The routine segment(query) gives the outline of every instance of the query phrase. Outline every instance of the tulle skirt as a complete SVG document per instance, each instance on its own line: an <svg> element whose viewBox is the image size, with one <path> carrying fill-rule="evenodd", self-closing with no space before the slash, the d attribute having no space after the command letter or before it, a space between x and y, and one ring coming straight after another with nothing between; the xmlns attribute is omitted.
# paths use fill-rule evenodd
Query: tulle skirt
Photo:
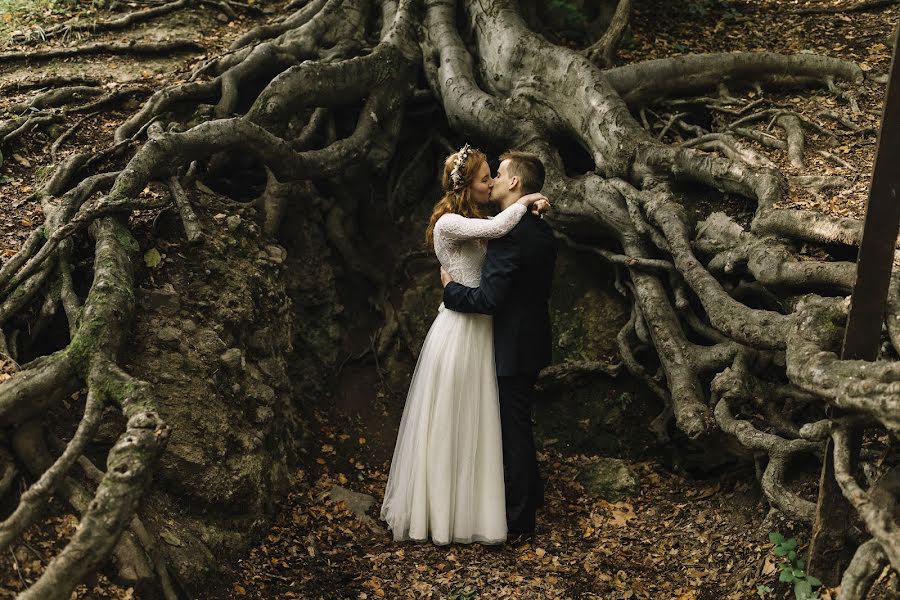
<svg viewBox="0 0 900 600"><path fill-rule="evenodd" d="M507 536L499 404L492 334L492 318L488 315L454 312L441 306L424 343L411 383L398 433L381 512L395 540L431 540L436 544L481 542L491 544L504 542Z"/></svg>

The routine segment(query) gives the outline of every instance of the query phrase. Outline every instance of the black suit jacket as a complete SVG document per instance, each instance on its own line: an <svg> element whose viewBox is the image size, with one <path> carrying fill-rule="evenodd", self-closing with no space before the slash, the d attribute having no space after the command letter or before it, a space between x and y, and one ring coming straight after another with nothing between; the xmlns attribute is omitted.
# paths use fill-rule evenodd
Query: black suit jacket
<svg viewBox="0 0 900 600"><path fill-rule="evenodd" d="M505 237L489 241L479 288L470 288L452 281L445 287L443 301L446 308L459 312L475 312L493 315L493 329L497 375L503 377L537 373L551 361L551 330L548 305L557 251L556 240L550 227L541 219L529 212Z"/></svg>

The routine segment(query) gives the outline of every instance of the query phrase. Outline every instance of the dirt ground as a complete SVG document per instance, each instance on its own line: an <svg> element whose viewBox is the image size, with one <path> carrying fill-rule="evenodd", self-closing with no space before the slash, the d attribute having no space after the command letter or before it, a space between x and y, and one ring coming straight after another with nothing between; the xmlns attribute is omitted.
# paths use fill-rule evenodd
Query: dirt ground
<svg viewBox="0 0 900 600"><path fill-rule="evenodd" d="M777 582L778 573L767 535L771 530L796 536L802 545L809 540L808 528L768 517L751 470L736 470L709 480L692 479L653 462L630 462L640 478L640 492L619 503L590 498L575 478L580 469L599 457L543 449L538 458L547 483L547 500L534 538L498 547L395 544L377 524L363 522L326 494L335 485L372 495L376 501L367 514L377 517L403 397L371 398L382 411L363 422L353 410L317 413L312 452L294 474L293 492L281 503L273 530L249 554L222 565L223 577L210 588L207 598L367 599L372 598L632 598L696 600L757 598L760 584L775 589L770 598L790 598L787 586ZM754 146L788 174L835 174L849 179L849 188L832 194L812 194L801 188L792 189L787 204L845 216L861 217L865 207L890 55L890 36L900 16L900 6L840 14L798 14L801 8L839 4L831 1L705 0L681 3L647 0L635 3L632 31L619 55L622 63L680 54L715 51L814 52L856 61L869 76L863 85L843 93L820 89L786 92L763 90L768 104L789 106L834 134L811 134L807 139L807 165L802 171L790 166L785 152ZM204 51L146 59L102 56L35 63L0 61L0 120L10 118L9 107L36 94L44 77L81 77L110 90L136 88L126 101L67 120L63 125L30 131L0 149L0 257L9 258L44 217L30 195L50 170L50 146L76 119L85 118L58 151L59 159L80 148L108 146L115 127L156 89L185 79L192 64L222 52L235 37L267 17L253 12L232 18L204 3L198 7L118 33L82 36L81 42L132 39L150 41L189 39L202 44ZM56 503L50 521L29 531L8 557L0 557L0 598L11 597L40 574L48 560L73 532L78 519ZM103 18L142 6L132 1L107 10L104 3L0 0L0 44L17 30L39 38L35 25L46 27L73 18ZM130 598L135 594L101 576L78 589L78 598ZM883 573L871 598L889 598L897 585L897 574ZM78 42L74 37L8 46L3 50L42 49ZM648 124L654 128L673 107L660 106L647 112ZM749 103L760 99L757 92L736 89L733 94ZM834 113L855 126L851 128L824 113ZM278 4L258 3L265 14Z"/></svg>
<svg viewBox="0 0 900 600"><path fill-rule="evenodd" d="M336 485L382 497L388 464L382 452L371 452L366 434L373 433L361 421L321 414L322 445L310 468L297 472L298 483L266 541L228 571L231 579L210 594L210 598L231 598L236 594L254 598L469 598L468 592L484 598L752 598L758 583L771 582L775 567L765 540L770 526L790 533L790 523L764 523L766 513L750 473L739 471L708 481L689 480L648 461L630 463L641 481L639 494L616 503L589 497L575 476L598 456L566 455L547 448L539 453L540 468L546 479L546 505L540 513L536 536L498 547L394 543L387 532L359 521L343 504L331 501L326 494Z"/></svg>

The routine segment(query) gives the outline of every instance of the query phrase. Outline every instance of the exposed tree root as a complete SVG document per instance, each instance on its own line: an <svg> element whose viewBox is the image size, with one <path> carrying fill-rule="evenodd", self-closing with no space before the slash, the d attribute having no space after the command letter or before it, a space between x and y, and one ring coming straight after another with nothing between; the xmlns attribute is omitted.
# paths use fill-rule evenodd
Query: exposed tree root
<svg viewBox="0 0 900 600"><path fill-rule="evenodd" d="M15 81L0 85L0 93L7 94L11 92L20 93L27 90L36 89L43 89L76 86L90 86L95 87L101 85L101 80L80 75L68 75L66 76L50 76L33 79L26 79Z"/></svg>
<svg viewBox="0 0 900 600"><path fill-rule="evenodd" d="M127 28L137 23L144 22L189 6L194 4L196 0L175 0L168 3L128 13L116 18L98 22L61 24L46 28L37 28L28 31L15 33L10 37L9 41L14 44L18 44L39 39L44 40L48 38L60 36L64 39L73 34L84 32L96 32L120 30Z"/></svg>
<svg viewBox="0 0 900 600"><path fill-rule="evenodd" d="M836 6L827 6L799 9L795 11L798 14L833 14L868 11L899 3L898 0L861 0L858 2L848 3Z"/></svg>
<svg viewBox="0 0 900 600"><path fill-rule="evenodd" d="M355 232L352 218L367 200L350 191L346 181L360 173L378 173L389 185L388 211L408 169L389 168L420 69L452 128L475 140L536 152L547 168L546 193L556 200L549 220L565 243L613 264L619 290L631 305L629 319L617 336L621 365L592 362L551 366L540 380L547 389L596 373L614 374L624 367L662 399L664 409L651 426L660 439L668 439L673 426L693 440L721 429L756 456L761 486L769 503L794 519L810 521L815 508L787 483L794 455L821 455L822 441L833 434L840 485L895 569L898 565L896 524L884 512L897 491L886 487L865 494L849 473L841 421L826 418L826 405L846 409L862 428L900 433L900 362L840 361L834 353L844 324L841 295L848 294L855 274L853 262L802 259L797 248L804 242L859 245L860 222L778 207L788 192L788 180L766 156L736 141L738 136L787 153L794 167L803 167L806 132L833 139L861 131L838 119L849 131L834 133L813 120L766 101L735 99L728 88L817 84L840 94L833 81L860 82L863 73L853 64L820 56L759 53L719 54L650 61L601 71L596 64L610 64L629 13L630 0L622 0L607 34L584 54L554 45L527 29L514 4L506 0L466 0L462 16L450 0L427 0L420 12L412 0L381 1L378 21L368 0L316 0L290 5L290 15L240 36L228 53L197 66L188 82L158 91L117 130L113 145L97 154L67 157L38 195L47 221L0 270L0 325L15 329L27 307L38 307L44 324L62 307L72 339L66 348L28 363L0 387L0 423L20 429L64 396L87 384L92 416L97 403L119 406L128 421L74 539L24 597L66 597L79 578L105 560L128 525L132 547L143 546L152 558L131 571L155 574L167 598L176 594L164 561L134 509L168 433L156 413L150 387L122 372L117 359L135 307L131 266L136 245L120 218L131 211L174 204L190 243L207 239L185 187L206 165L221 166L237 155L266 183L256 199L265 232L276 236L285 215L309 203L322 213L321 233L348 268L368 281L385 324L371 349L376 361L385 357L396 339L412 347L410 328L388 292L389 280ZM749 201L749 229L720 211L698 217L685 187L699 185ZM87 232L95 239L93 284L84 302L70 274L78 252L73 240ZM880 555L868 542L847 574L849 589L865 589ZM82 452L78 433L51 469L42 466L39 490L48 490ZM895 352L900 352L900 282L894 280L888 312L888 336ZM573 141L594 165L576 176L552 140ZM727 123L714 132L688 122L684 105L706 107ZM845 178L800 176L789 181L814 193L849 185ZM134 139L143 141L120 171L89 175L95 163L125 155ZM62 92L34 97L30 105L45 111L66 101ZM156 181L169 189L171 197L151 199L141 192ZM12 349L28 334L0 331ZM757 123L778 125L787 138L755 128ZM434 135L417 148L415 163L433 142L447 144ZM36 123L7 125L6 137ZM469 46L460 34L461 19L468 21ZM327 182L328 199L311 182ZM672 137L685 140L678 147L663 143ZM22 515L39 501L25 500ZM23 52L0 60L24 60ZM664 105L660 117L650 104ZM365 31L375 21L381 31Z"/></svg>
<svg viewBox="0 0 900 600"><path fill-rule="evenodd" d="M887 557L877 540L872 539L859 546L841 580L840 589L838 600L861 600L865 598L874 582L887 563Z"/></svg>
<svg viewBox="0 0 900 600"><path fill-rule="evenodd" d="M27 102L12 104L7 107L8 113L20 114L30 110L38 110L44 108L58 106L76 100L80 100L86 97L99 95L103 91L96 87L79 85L77 86L69 86L53 89L40 93Z"/></svg>
<svg viewBox="0 0 900 600"><path fill-rule="evenodd" d="M54 140L50 147L51 158L54 163L58 162L57 155L60 146L71 137L84 122L88 119L90 115L88 115L80 119L68 128Z"/></svg>
<svg viewBox="0 0 900 600"><path fill-rule="evenodd" d="M750 84L805 85L816 82L825 83L835 78L860 83L864 73L855 64L822 56L806 54L782 55L770 53L725 53L721 54L693 55L669 59L659 59L617 67L606 71L604 76L628 104L639 104L669 96L699 95L720 85Z"/></svg>
<svg viewBox="0 0 900 600"><path fill-rule="evenodd" d="M612 365L596 361L581 361L562 363L545 368L540 374L537 385L540 390L549 391L560 387L569 388L578 383L579 380L592 375L602 374L611 377L617 376L622 368L622 363Z"/></svg>
<svg viewBox="0 0 900 600"><path fill-rule="evenodd" d="M21 497L15 511L0 524L0 550L5 549L24 529L28 527L46 503L57 482L77 460L98 427L103 406L97 395L89 392L84 415L74 436L62 454Z"/></svg>
<svg viewBox="0 0 900 600"><path fill-rule="evenodd" d="M135 42L119 43L101 42L68 48L60 48L43 51L16 51L0 53L0 63L31 61L35 62L67 57L104 54L119 55L148 55L167 54L177 52L193 52L202 51L203 47L192 41L186 40L175 40L170 42L150 43L143 43Z"/></svg>
<svg viewBox="0 0 900 600"><path fill-rule="evenodd" d="M602 67L607 67L613 64L615 52L621 40L628 22L631 8L631 0L618 0L614 14L607 29L597 42L585 50L587 57Z"/></svg>
<svg viewBox="0 0 900 600"><path fill-rule="evenodd" d="M895 517L898 490L896 469L892 472L893 478L889 486L881 489L877 485L867 493L858 484L850 469L850 451L846 429L838 428L832 434L834 445L835 476L844 495L860 516L869 532L878 543L889 562L895 570L900 571L900 526Z"/></svg>
<svg viewBox="0 0 900 600"><path fill-rule="evenodd" d="M821 299L811 299L800 307L796 323L789 336L786 355L787 373L793 382L806 391L822 396L837 407L863 412L876 419L892 432L900 432L900 362L872 362L854 360L841 360L832 352L837 347L843 333L843 323L846 317L846 307L843 302Z"/></svg>

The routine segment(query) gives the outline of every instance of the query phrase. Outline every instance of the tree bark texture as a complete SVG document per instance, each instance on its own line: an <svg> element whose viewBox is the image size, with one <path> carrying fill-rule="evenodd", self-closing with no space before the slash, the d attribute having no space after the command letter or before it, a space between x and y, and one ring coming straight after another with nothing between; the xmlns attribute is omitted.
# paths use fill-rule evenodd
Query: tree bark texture
<svg viewBox="0 0 900 600"><path fill-rule="evenodd" d="M305 248L331 247L345 265L368 283L385 322L373 353L411 336L404 316L393 309L388 283L350 219L370 201L348 183L357 175L388 183L387 211L398 210L427 146L451 147L432 133L415 152L397 145L405 122L424 100L443 114L455 134L490 148L514 148L538 154L548 170L544 192L555 201L548 220L560 236L612 264L632 314L616 339L623 367L654 390L665 406L653 429L664 438L675 428L694 440L721 429L761 459L760 484L768 502L794 520L811 521L816 506L793 489L787 476L796 455L820 456L833 436L836 477L868 535L844 576L848 597L863 597L876 563L900 569L900 540L892 511L896 488L862 487L845 465L847 418L866 435L900 434L900 296L895 276L889 300L884 359L870 364L837 357L855 265L850 261L801 259L802 243L859 245L860 222L781 206L790 182L766 157L737 141L745 137L787 152L793 166L803 166L806 134L823 128L786 108L747 110L722 131L699 131L673 112L657 136L637 118L647 107L670 101L743 88L799 86L851 89L864 78L856 64L813 54L742 53L697 55L612 66L632 2L619 0L607 33L583 52L556 45L530 30L513 0L309 0L238 38L226 53L197 65L187 81L155 91L117 130L107 149L66 157L38 193L47 221L0 270L0 349L15 359L24 347L37 347L22 327L23 312L33 305L66 317L68 342L62 349L34 358L0 386L0 421L23 432L21 453L41 454L41 414L87 386L84 421L62 454L47 463L13 515L0 525L0 542L6 544L31 521L50 489L74 491L70 470L103 407L120 412L119 433L76 535L25 597L67 597L77 582L112 555L128 555L122 540L137 545L165 527L157 517L166 505L150 475L204 506L240 514L238 528L259 532L283 480L298 430L285 358L291 347L288 301L276 283L305 273L302 258L284 270L282 248L264 242L292 218L321 228L322 239L304 238ZM205 283L216 326L176 321L164 299L137 291L134 272L140 260L127 216L165 207L197 255L169 258ZM745 198L754 209L744 226L721 210L695 219L685 184ZM260 192L252 203L238 204L198 182L234 164L255 175ZM165 559L183 591L193 590L190 555L210 555L211 541L180 531L182 545L165 545ZM197 375L188 400L164 364L190 344L207 362L189 366ZM84 254L85 239L94 249L88 291L72 283L73 266ZM130 357L121 356L128 332L153 337L161 320L176 331L157 344L132 343ZM589 362L549 370L541 383L608 368ZM257 245L212 231L209 213L230 211L228 228ZM35 100L33 113L61 119L50 104L68 101L63 96ZM222 383L243 405L204 403ZM260 275L242 273L221 257L237 255L258 266ZM660 141L673 126L694 134L682 145ZM578 148L591 167L575 171L563 146ZM842 182L812 177L803 183L822 189ZM768 121L783 137L752 128ZM150 564L145 571L164 582L159 564ZM265 314L280 315L267 327L254 305ZM827 418L826 407L841 408L840 419ZM229 284L219 296L213 290L222 279ZM117 170L98 171L110 161Z"/></svg>

